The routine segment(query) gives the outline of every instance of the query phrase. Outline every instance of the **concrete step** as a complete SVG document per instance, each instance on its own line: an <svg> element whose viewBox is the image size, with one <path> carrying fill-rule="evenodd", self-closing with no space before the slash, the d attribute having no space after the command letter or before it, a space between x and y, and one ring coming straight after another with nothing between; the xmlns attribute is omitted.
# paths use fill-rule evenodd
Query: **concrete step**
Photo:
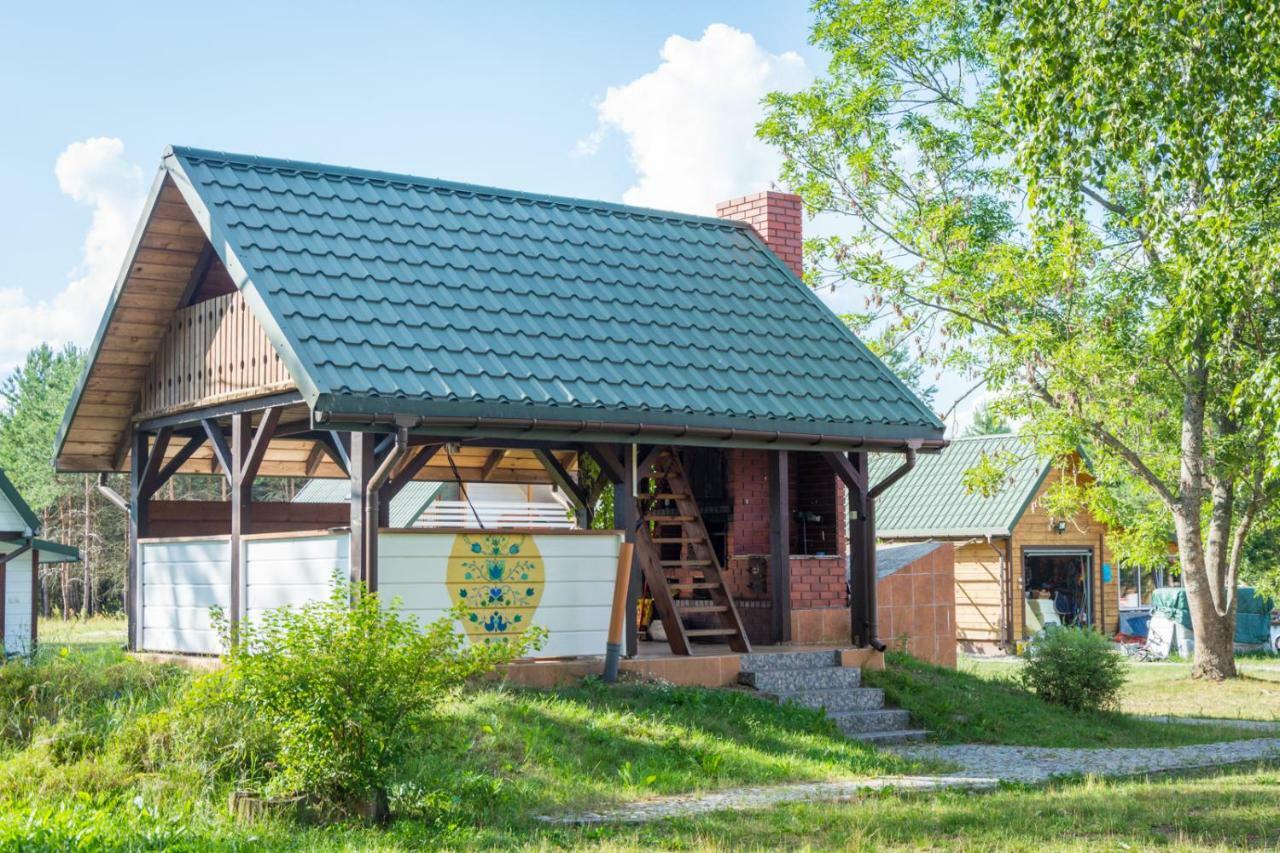
<svg viewBox="0 0 1280 853"><path fill-rule="evenodd" d="M761 692L777 694L799 692L806 692L813 689L824 689L855 688L860 686L860 670L856 668L833 667L823 668L803 668L741 672L739 676L740 683L753 687Z"/></svg>
<svg viewBox="0 0 1280 853"><path fill-rule="evenodd" d="M878 688L856 687L858 688L820 689L774 694L780 702L793 702L804 707L826 710L830 712L869 710L878 710L884 707L884 691Z"/></svg>
<svg viewBox="0 0 1280 853"><path fill-rule="evenodd" d="M927 737L928 731L921 729L906 729L902 730L874 732L850 733L846 734L850 739L873 744L877 746L898 744L921 741Z"/></svg>
<svg viewBox="0 0 1280 853"><path fill-rule="evenodd" d="M769 653L755 653L742 655L739 660L740 672L757 672L811 668L834 667L840 665L840 656L838 651L824 650L826 651Z"/></svg>
<svg viewBox="0 0 1280 853"><path fill-rule="evenodd" d="M910 720L909 712L899 709L881 709L875 710L828 712L828 715L846 735L874 732L900 731L908 728Z"/></svg>

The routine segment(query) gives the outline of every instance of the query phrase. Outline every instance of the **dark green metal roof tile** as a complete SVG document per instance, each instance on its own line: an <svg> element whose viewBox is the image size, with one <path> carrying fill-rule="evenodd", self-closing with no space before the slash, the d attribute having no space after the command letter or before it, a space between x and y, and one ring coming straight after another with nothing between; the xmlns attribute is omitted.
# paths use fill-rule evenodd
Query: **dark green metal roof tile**
<svg viewBox="0 0 1280 853"><path fill-rule="evenodd" d="M188 179L216 231L215 247L236 256L318 395L374 406L381 400L411 400L419 413L448 414L442 403L506 404L543 409L588 409L592 418L640 418L657 413L697 415L728 423L781 424L834 434L940 439L942 426L767 249L748 227L715 219L340 168L176 148L166 162Z"/></svg>
<svg viewBox="0 0 1280 853"><path fill-rule="evenodd" d="M1014 434L956 439L938 454L920 454L915 468L881 495L876 502L876 534L885 539L903 538L1008 536L1048 473L1049 462L1038 457L1030 443ZM1007 453L1013 463L1001 488L989 497L967 491L964 484L964 474L981 463L984 456L995 458ZM873 483L884 477L902 461L898 456L873 454L870 472Z"/></svg>

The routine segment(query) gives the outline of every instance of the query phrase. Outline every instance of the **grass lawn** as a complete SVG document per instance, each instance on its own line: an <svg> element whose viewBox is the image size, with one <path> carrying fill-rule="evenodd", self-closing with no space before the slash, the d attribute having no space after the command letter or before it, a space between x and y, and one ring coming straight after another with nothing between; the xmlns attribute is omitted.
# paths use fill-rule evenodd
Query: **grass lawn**
<svg viewBox="0 0 1280 853"><path fill-rule="evenodd" d="M965 664L957 671L935 667L892 652L885 672L864 672L867 683L884 688L888 702L911 711L915 722L930 731L935 740L950 743L974 742L1016 745L1063 747L1128 747L1173 746L1252 737L1256 734L1235 729L1195 725L1176 725L1136 719L1124 713L1078 713L1047 703L1012 682L1013 665Z"/></svg>
<svg viewBox="0 0 1280 853"><path fill-rule="evenodd" d="M1132 714L1213 717L1265 720L1280 720L1280 658L1240 658L1237 663L1242 678L1218 684L1190 678L1190 664L1179 662L1147 662L1130 664L1130 677L1121 704L1121 710ZM1015 674L1020 664L1014 661L962 658L959 667L962 672L986 679L1006 678Z"/></svg>
<svg viewBox="0 0 1280 853"><path fill-rule="evenodd" d="M0 668L0 849L297 849L543 848L658 849L812 848L1061 849L1275 845L1280 843L1280 772L1263 766L1204 777L1106 783L1092 780L982 794L876 794L852 802L785 806L748 813L721 813L642 826L572 828L543 826L534 816L701 789L915 772L925 769L843 738L815 711L774 705L742 691L716 691L637 684L610 687L591 681L553 692L486 687L463 693L391 795L398 820L384 830L349 824L309 828L269 821L246 826L233 823L224 804L230 791L182 767L142 768L133 759L138 720L163 709L193 675L180 668L126 660L120 650L122 624L111 619L79 625L42 625L42 664L34 681L20 663ZM1012 689L1000 668L983 663L956 674L897 658L889 671L870 676L946 740L1100 746L1186 743L1242 736L1240 732L1133 721L1118 715L1072 715Z"/></svg>

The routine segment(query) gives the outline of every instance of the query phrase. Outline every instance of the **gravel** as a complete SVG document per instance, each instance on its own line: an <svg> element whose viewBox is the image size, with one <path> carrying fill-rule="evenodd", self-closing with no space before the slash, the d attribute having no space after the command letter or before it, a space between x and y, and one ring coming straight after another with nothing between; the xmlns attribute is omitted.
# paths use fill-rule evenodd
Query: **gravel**
<svg viewBox="0 0 1280 853"><path fill-rule="evenodd" d="M933 776L893 776L859 780L735 788L638 801L595 812L539 816L539 820L555 824L641 823L675 817L686 817L721 810L757 809L790 802L849 800L869 792L888 790L931 791L950 789L983 790L993 788L1003 782L1040 783L1059 776L1091 775L1112 777L1220 766L1280 758L1280 739L1275 737L1167 748L1056 748L968 744L954 745L915 745L892 747L893 751L908 758L944 762L959 768L950 773Z"/></svg>

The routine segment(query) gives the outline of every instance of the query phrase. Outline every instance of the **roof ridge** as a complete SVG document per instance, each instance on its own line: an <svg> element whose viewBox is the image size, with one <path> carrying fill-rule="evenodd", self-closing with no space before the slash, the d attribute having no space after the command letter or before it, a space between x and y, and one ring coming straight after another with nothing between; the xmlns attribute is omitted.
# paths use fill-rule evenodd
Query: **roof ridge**
<svg viewBox="0 0 1280 853"><path fill-rule="evenodd" d="M187 146L169 145L164 152L165 157L172 155L195 160L204 160L289 171L307 172L395 184L404 183L460 194L489 195L515 201L524 201L546 205L558 205L607 211L640 218L659 219L730 230L752 229L750 223L712 216L700 215L592 199L541 193L423 176L323 163L242 154Z"/></svg>

